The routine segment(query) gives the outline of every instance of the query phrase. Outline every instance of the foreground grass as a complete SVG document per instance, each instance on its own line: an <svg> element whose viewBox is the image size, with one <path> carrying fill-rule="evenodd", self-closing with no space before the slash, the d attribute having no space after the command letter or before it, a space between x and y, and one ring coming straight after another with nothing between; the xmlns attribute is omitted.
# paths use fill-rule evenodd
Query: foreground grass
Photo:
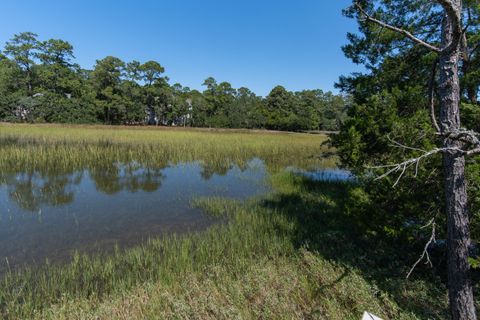
<svg viewBox="0 0 480 320"><path fill-rule="evenodd" d="M67 319L243 319L302 319L309 318L326 319L358 319L364 310L368 309L384 315L390 313L394 316L398 315L398 307L385 296L376 298L371 286L356 273L345 275L349 271L342 266L322 260L306 250L293 257L276 257L272 259L261 258L251 262L241 273L233 272L222 265L213 265L204 272L188 274L177 283L170 286L164 285L160 282L143 285L126 294L122 294L107 302L96 305L87 300L78 301L57 306L47 311L41 318ZM409 319L409 315L401 315L400 318Z"/></svg>

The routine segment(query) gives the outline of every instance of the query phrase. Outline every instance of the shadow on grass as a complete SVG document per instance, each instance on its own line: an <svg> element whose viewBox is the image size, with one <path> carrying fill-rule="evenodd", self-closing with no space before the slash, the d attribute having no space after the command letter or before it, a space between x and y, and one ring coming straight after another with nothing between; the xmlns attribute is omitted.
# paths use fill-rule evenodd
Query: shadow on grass
<svg viewBox="0 0 480 320"><path fill-rule="evenodd" d="M292 241L297 248L307 247L311 251L316 252L325 258L343 264L348 270L356 269L375 286L390 295L398 304L401 308L423 318L448 318L446 287L437 275L430 270L420 270L413 280L406 280L405 277L413 261L418 257L419 251L400 243L396 243L364 232L361 222L346 213L345 207L349 202L349 191L355 186L348 182L335 182L315 181L301 177L294 177L294 192L279 192L272 197L262 202L262 206L287 217L296 226L291 234Z"/></svg>

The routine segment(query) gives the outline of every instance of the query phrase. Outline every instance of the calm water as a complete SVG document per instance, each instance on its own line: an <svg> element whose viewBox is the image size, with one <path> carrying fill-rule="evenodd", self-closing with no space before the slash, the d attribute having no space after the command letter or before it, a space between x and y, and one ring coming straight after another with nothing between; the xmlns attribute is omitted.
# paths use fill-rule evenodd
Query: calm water
<svg viewBox="0 0 480 320"><path fill-rule="evenodd" d="M266 183L267 170L262 160L254 159L241 169L235 165L219 170L208 170L198 162L175 165L160 169L148 169L135 164L115 164L105 167L65 174L61 173L17 172L0 174L0 270L8 265L13 266L43 262L47 258L52 261L64 261L76 250L87 252L109 250L116 244L125 247L135 245L151 237L170 232L179 233L204 229L217 221L191 206L191 198L199 196L217 196L244 199L265 193L270 189Z"/></svg>

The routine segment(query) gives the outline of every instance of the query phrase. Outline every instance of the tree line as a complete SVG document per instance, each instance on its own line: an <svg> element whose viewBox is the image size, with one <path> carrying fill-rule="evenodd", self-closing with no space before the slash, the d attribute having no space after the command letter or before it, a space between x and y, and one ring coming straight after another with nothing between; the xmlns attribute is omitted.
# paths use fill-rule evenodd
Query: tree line
<svg viewBox="0 0 480 320"><path fill-rule="evenodd" d="M160 62L150 61L142 63L138 61L125 62L111 55L97 61L92 70L82 69L74 60L73 46L66 41L58 39L39 41L37 33L23 32L13 36L0 53L0 121L15 122L80 123L123 125L134 125L139 124L231 128L261 128L277 130L337 130L346 113L347 97L320 90L305 90L293 93L280 86L275 87L267 97L260 97L244 86L237 89L227 82L219 82L210 76L203 82L204 91L193 90L178 83L171 85Z"/></svg>

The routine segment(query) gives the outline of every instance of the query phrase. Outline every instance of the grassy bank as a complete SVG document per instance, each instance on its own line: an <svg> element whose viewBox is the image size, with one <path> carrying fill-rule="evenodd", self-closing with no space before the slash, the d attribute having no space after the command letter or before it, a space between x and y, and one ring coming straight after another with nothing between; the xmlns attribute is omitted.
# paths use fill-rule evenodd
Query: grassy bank
<svg viewBox="0 0 480 320"><path fill-rule="evenodd" d="M168 131L90 128L86 130L76 127L30 127L22 126L0 127L0 168L19 167L41 170L72 170L114 161L139 161L156 167L161 162L198 160L221 169L233 161L240 164L253 156L264 159L271 169L272 194L245 202L219 198L197 198L191 204L227 221L201 233L153 239L139 247L115 252L107 256L75 255L71 263L63 265L47 264L42 267L8 273L0 280L0 316L5 319L238 319L291 319L302 318L359 319L366 309L386 319L403 319L446 318L446 291L441 282L434 278L419 278L406 282L404 277L409 264L395 248L389 249L364 237L356 225L343 209L350 185L346 183L315 182L280 170L284 166L296 165L308 168L323 161L318 155L329 150L321 146L326 137L316 135L224 132Z"/></svg>

